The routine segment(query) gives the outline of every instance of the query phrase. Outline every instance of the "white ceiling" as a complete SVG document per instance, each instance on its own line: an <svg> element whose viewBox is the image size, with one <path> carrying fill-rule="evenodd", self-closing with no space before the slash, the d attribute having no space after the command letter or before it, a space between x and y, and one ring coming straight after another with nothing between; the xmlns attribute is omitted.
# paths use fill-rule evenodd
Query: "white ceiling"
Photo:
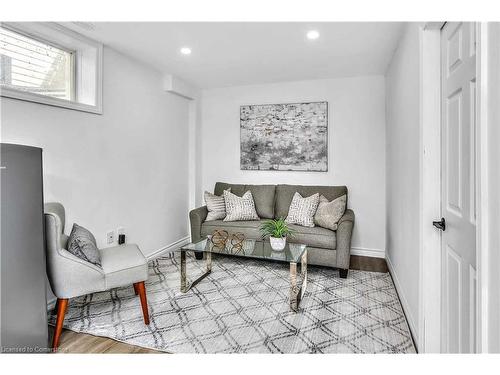
<svg viewBox="0 0 500 375"><path fill-rule="evenodd" d="M221 23L123 22L117 23L105 22L101 23L68 23L71 28L152 66L162 72L176 75L195 86L206 88L287 81L384 74L397 44L403 23L387 22L277 23ZM319 30L320 37L313 41L306 39L307 30ZM192 48L192 54L188 56L182 55L179 50L184 46Z"/></svg>

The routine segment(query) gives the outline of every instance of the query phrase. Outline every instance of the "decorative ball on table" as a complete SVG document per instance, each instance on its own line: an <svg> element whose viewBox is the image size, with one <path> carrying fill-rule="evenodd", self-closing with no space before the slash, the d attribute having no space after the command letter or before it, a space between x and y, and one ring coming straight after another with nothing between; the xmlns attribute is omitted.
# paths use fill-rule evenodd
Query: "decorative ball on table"
<svg viewBox="0 0 500 375"><path fill-rule="evenodd" d="M230 244L231 242L231 251L234 255L235 254L241 251L243 247L243 243L245 239L245 235L242 233L233 233L231 237Z"/></svg>
<svg viewBox="0 0 500 375"><path fill-rule="evenodd" d="M227 231L223 230L215 229L210 238L210 240L214 247L219 248L217 249L223 250L229 237L229 233Z"/></svg>

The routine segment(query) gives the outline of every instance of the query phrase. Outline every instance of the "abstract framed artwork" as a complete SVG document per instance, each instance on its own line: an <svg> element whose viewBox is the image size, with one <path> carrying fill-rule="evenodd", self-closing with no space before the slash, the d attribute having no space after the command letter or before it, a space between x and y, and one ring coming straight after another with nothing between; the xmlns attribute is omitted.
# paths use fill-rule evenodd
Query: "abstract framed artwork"
<svg viewBox="0 0 500 375"><path fill-rule="evenodd" d="M278 104L244 105L240 107L240 170L310 171L326 172L328 168L328 102L313 102Z"/></svg>

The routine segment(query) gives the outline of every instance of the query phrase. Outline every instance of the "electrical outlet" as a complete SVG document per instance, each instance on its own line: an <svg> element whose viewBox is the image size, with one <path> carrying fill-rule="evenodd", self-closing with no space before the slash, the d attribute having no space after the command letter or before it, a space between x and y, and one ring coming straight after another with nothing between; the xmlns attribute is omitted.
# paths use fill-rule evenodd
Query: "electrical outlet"
<svg viewBox="0 0 500 375"><path fill-rule="evenodd" d="M124 245L125 243L125 231L124 227L119 227L116 229L117 237L117 241L118 245Z"/></svg>
<svg viewBox="0 0 500 375"><path fill-rule="evenodd" d="M115 235L114 231L108 231L106 234L107 244L113 244L115 239Z"/></svg>

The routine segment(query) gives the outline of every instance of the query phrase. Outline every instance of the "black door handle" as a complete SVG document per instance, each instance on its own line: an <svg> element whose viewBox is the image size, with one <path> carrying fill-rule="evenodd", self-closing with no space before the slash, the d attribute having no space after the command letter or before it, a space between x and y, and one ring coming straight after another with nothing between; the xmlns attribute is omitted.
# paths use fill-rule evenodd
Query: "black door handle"
<svg viewBox="0 0 500 375"><path fill-rule="evenodd" d="M447 230L446 229L446 223L444 218L440 218L442 219L439 221L433 221L433 226L443 231Z"/></svg>

